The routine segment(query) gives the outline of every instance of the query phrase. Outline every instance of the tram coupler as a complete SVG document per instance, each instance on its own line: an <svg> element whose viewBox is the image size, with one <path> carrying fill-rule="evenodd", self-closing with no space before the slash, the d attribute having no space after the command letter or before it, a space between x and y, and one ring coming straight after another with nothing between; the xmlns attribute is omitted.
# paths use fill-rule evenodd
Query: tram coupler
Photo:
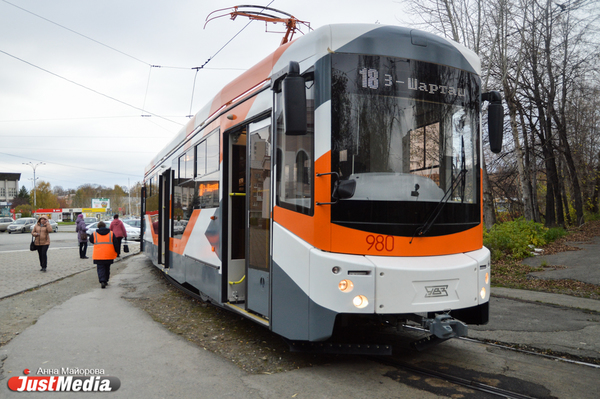
<svg viewBox="0 0 600 399"><path fill-rule="evenodd" d="M453 318L447 314L440 314L433 319L429 318L425 318L421 321L424 328L429 330L432 335L422 339L413 342L411 345L416 350L421 351L441 343L451 338L466 336L468 333L468 328L466 324Z"/></svg>

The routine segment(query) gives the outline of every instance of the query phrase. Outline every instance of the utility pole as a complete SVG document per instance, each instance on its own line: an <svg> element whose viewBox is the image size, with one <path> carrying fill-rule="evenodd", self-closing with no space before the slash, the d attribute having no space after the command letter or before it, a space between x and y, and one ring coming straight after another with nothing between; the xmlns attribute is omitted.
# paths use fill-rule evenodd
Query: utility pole
<svg viewBox="0 0 600 399"><path fill-rule="evenodd" d="M129 201L129 205L128 214L130 218L132 214L131 211L131 191L130 180L128 177L128 187Z"/></svg>
<svg viewBox="0 0 600 399"><path fill-rule="evenodd" d="M40 162L34 165L32 162L27 162L29 163L23 163L24 165L28 165L32 167L33 168L33 172L34 194L34 211L37 207L36 200L36 191L37 193L36 184L36 170L37 166L41 165L45 165L45 163L44 162Z"/></svg>

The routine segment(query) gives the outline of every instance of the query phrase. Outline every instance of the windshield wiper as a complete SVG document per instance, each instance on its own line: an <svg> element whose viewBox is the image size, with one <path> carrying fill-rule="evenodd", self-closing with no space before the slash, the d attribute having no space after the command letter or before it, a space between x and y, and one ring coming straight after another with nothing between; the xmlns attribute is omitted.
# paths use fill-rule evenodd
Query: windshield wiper
<svg viewBox="0 0 600 399"><path fill-rule="evenodd" d="M444 195L432 212L430 214L425 223L417 228L414 233L409 244L412 244L413 239L417 236L421 236L427 233L433 225L439 216L442 210L451 197L453 192L464 179L468 170L464 168L460 170L459 174L456 179L453 183L451 187L444 193Z"/></svg>

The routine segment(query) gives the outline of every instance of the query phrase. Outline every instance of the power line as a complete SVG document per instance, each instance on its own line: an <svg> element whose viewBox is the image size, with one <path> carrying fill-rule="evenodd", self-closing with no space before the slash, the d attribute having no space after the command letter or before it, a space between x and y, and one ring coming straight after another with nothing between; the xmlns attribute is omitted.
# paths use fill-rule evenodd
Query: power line
<svg viewBox="0 0 600 399"><path fill-rule="evenodd" d="M95 93L104 97L148 114L159 118L178 125L183 127L183 124L173 121L169 119L135 106L113 97L95 90L76 82L50 71L36 65L13 55L2 50L0 52L10 57L20 61L29 65L35 68L43 71L61 79Z"/></svg>
<svg viewBox="0 0 600 399"><path fill-rule="evenodd" d="M71 149L59 148L61 149L51 148L46 148L48 147L41 148L29 145L26 149L31 151L40 150L57 151L64 152L62 151L81 152L108 153L115 153L138 154L154 154L157 152L145 151L118 150L113 150L85 149L75 148ZM23 149L23 147L9 147L3 146L2 149Z"/></svg>
<svg viewBox="0 0 600 399"><path fill-rule="evenodd" d="M133 59L146 65L152 66L151 64L131 55L117 49L76 31L64 26L49 19L34 13L26 9L16 5L6 0L2 0L3 2L41 19L42 19L50 23L60 27L75 34L85 38L107 48Z"/></svg>
<svg viewBox="0 0 600 399"><path fill-rule="evenodd" d="M83 137L80 135L50 135L10 135L2 134L2 138L8 138L12 137L19 138L45 138L49 139L64 138L71 138L80 140L87 139L98 139L103 140L111 138L128 139L138 139L161 138L168 138L164 135L158 136L150 136L146 134L143 134L139 136L130 136L114 135L110 135L102 134L102 136L88 137Z"/></svg>
<svg viewBox="0 0 600 399"><path fill-rule="evenodd" d="M31 160L37 162L44 162L48 164L56 165L71 168L87 170L95 172L113 174L117 175L130 176L139 176L137 175L117 172L113 172L102 169L96 169L83 167L79 165L71 165L48 161L36 159L32 159L31 157L23 157L23 156L0 152L0 154L14 157L19 158Z"/></svg>
<svg viewBox="0 0 600 399"><path fill-rule="evenodd" d="M132 55L97 40L51 20L17 5L10 2L6 0L0 0L7 4L19 9L25 12L50 23L68 31L91 41L102 46L121 54L134 60L144 64L152 68L180 69L183 70L193 70L197 68L192 67L183 67L163 65L155 65L140 59ZM202 69L227 70L246 70L241 68L204 68Z"/></svg>

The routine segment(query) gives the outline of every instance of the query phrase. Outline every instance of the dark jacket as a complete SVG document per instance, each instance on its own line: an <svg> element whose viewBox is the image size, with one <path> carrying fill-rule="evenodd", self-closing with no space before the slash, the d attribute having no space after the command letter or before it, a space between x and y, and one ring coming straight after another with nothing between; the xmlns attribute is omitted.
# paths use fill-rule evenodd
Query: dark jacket
<svg viewBox="0 0 600 399"><path fill-rule="evenodd" d="M76 227L76 231L78 234L78 242L86 242L88 238L86 233L87 229L86 225L83 219L83 217L79 217L77 218Z"/></svg>

